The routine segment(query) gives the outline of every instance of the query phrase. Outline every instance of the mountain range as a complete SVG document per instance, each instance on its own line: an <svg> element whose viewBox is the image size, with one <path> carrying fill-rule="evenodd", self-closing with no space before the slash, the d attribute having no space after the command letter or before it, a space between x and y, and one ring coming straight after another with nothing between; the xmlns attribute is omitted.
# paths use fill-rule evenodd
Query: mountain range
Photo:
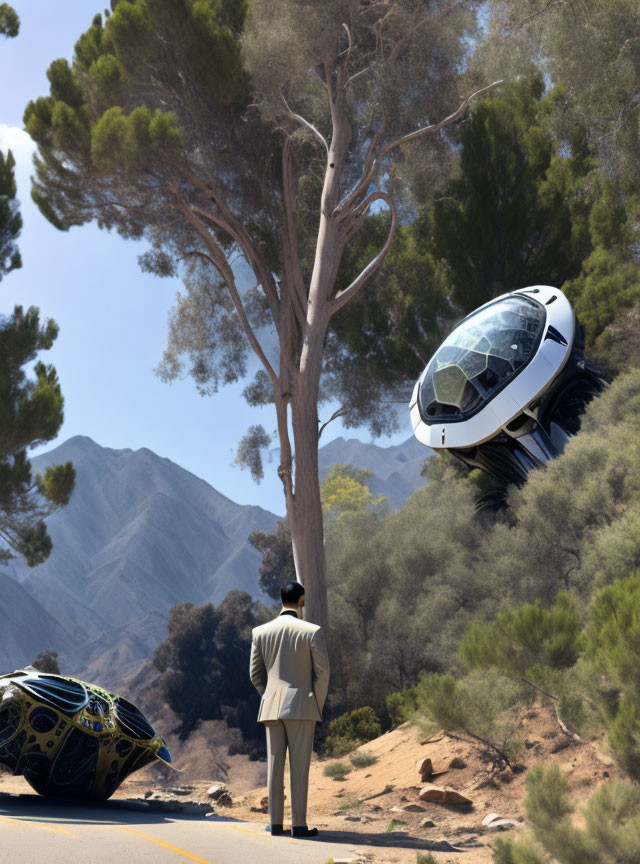
<svg viewBox="0 0 640 864"><path fill-rule="evenodd" d="M178 602L219 603L232 588L263 598L258 585L260 556L247 540L253 530L271 531L279 517L260 507L237 504L185 469L145 448L117 450L103 447L86 437L77 436L32 460L34 471L42 471L46 465L72 461L77 471L76 485L68 506L50 516L48 525L54 546L49 559L33 569L16 559L0 571L0 671L10 671L31 662L40 650L47 648L59 651L61 667L69 674L110 685L134 673L142 661L151 657L156 646L166 637L169 609ZM337 461L374 471L368 485L376 496L385 495L394 509L424 482L419 470L430 452L414 439L389 448L338 438L321 448L318 461L322 478Z"/></svg>

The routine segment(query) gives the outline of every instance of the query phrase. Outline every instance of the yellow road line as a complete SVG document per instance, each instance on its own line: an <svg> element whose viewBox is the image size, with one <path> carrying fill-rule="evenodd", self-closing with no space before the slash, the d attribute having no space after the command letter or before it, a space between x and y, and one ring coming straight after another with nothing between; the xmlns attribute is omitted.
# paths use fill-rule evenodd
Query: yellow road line
<svg viewBox="0 0 640 864"><path fill-rule="evenodd" d="M32 819L16 819L9 817L4 817L7 821L19 824L27 824L44 829L44 830L55 831L66 834L75 838L78 839L78 835L58 825L51 825Z"/></svg>
<svg viewBox="0 0 640 864"><path fill-rule="evenodd" d="M197 862L201 862L201 864L213 864L213 862L201 858L185 850L151 836L135 830L126 826L120 826L121 828L139 836L157 843L190 859Z"/></svg>

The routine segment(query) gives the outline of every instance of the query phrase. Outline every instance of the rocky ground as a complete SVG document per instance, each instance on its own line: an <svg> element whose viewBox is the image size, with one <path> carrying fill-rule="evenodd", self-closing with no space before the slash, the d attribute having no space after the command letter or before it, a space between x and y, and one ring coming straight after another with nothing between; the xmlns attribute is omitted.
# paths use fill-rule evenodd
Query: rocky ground
<svg viewBox="0 0 640 864"><path fill-rule="evenodd" d="M494 758L483 746L444 732L425 738L416 727L406 724L359 748L354 754L370 754L370 765L354 768L348 756L338 760L314 760L311 766L309 824L350 836L349 842L358 846L361 860L389 864L415 864L417 852L430 852L438 863L488 864L492 859L492 843L499 832L519 833L527 828L524 807L527 770L538 763L556 760L568 778L574 801L580 807L604 779L623 776L601 751L597 742L576 742L561 731L552 709L535 708L522 715L520 731L525 743L521 769L514 771ZM256 787L256 780L264 782L264 763L249 763L244 756L227 757L226 777L196 777L174 772L160 784L146 768L123 783L114 798L144 800L151 807L194 813L215 811L237 819L268 822L265 786ZM22 779L0 774L0 793L32 791ZM441 803L419 797L445 798L445 790L454 790L469 803ZM350 768L344 779L333 779L324 772L339 761ZM433 771L420 774L418 763L428 769L427 757ZM426 786L438 787L427 793Z"/></svg>

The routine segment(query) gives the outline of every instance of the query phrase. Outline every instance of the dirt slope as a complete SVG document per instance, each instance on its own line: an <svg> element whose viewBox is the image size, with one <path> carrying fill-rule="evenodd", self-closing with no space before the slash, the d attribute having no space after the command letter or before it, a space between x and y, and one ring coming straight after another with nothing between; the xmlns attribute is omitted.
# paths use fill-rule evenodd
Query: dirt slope
<svg viewBox="0 0 640 864"><path fill-rule="evenodd" d="M492 860L491 845L498 832L481 824L490 812L517 822L523 829L526 824L523 802L526 795L526 771L536 764L557 761L567 776L576 805L581 806L603 780L623 776L600 750L597 743L575 743L561 731L551 709L537 708L523 715L520 726L525 748L521 761L525 770L516 773L494 762L494 757L475 743L441 732L426 740L415 727L405 724L357 749L375 755L379 760L370 767L351 770L342 782L324 775L324 768L332 762L350 762L348 757L339 760L313 761L310 775L309 822L327 829L354 832L375 841L373 834L393 842L392 847L377 851L373 843L363 843L362 849L372 860L382 862L416 862L416 850L430 851L438 862L464 862L468 864L483 864ZM448 769L430 782L455 789L473 802L467 806L425 803L417 796L423 786L415 764L421 757L430 757L435 771ZM234 805L233 815L256 819L261 799L268 793L265 787L246 795ZM443 839L460 852L438 848ZM447 768L455 756L461 768ZM396 831L387 835L389 827Z"/></svg>
<svg viewBox="0 0 640 864"><path fill-rule="evenodd" d="M378 760L367 768L352 768L348 757L337 760L312 761L309 797L309 823L332 833L345 841L345 850L356 845L363 860L383 864L415 864L417 852L431 852L438 864L489 864L492 859L492 844L499 830L481 825L490 813L519 824L510 830L517 833L526 829L524 805L527 771L536 764L556 761L567 776L574 801L579 808L602 781L624 776L600 750L597 742L576 743L562 732L551 709L538 707L523 714L520 725L525 747L521 761L524 769L516 772L496 762L483 746L444 732L425 739L417 729L407 723L357 749L356 753L367 752ZM227 776L203 776L190 765L188 771L173 774L164 781L167 787L189 780L191 800L208 801L206 790L212 781L224 779L231 791L234 805L219 812L237 819L268 822L263 802L267 792L266 787L252 788L251 783L264 776L264 763L251 763L243 756L226 757ZM471 800L471 805L448 805L422 802L418 796L423 785L416 768L417 760L429 756L438 775L431 782L457 790ZM123 783L115 798L142 797L147 790L157 790L161 782L145 769ZM33 792L23 779L0 773L0 792ZM340 782L325 775L325 768L335 762L345 762L352 769ZM190 763L197 753L184 754ZM448 767L455 757L458 767Z"/></svg>

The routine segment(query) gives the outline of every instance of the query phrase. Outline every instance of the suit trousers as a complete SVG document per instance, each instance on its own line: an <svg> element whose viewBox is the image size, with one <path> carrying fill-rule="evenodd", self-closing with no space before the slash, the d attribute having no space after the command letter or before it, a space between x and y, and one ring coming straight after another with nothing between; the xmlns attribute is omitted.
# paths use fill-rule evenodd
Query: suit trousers
<svg viewBox="0 0 640 864"><path fill-rule="evenodd" d="M286 753L288 748L290 765L290 786L292 825L298 827L307 825L307 806L309 770L316 720L309 720L285 719L286 720L264 721L267 744L269 809L271 825L283 824L284 802L284 772Z"/></svg>

